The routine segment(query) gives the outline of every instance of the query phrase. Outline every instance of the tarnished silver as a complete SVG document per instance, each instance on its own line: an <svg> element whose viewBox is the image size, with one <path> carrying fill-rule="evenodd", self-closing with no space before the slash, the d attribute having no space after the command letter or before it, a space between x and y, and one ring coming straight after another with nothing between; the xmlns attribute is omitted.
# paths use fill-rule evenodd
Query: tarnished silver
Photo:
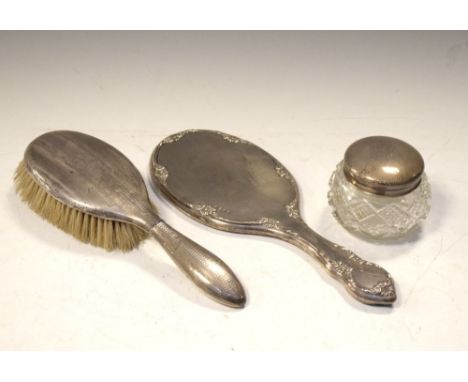
<svg viewBox="0 0 468 382"><path fill-rule="evenodd" d="M103 141L82 133L70 131L54 131L42 135L34 140L26 150L24 158L28 170L37 182L51 195L64 204L102 219L109 219L133 224L150 233L156 238L183 272L200 288L215 300L228 306L239 308L245 306L246 298L242 285L229 267L220 259L213 254L179 233L163 221L157 214L149 201L146 186L139 172L129 160L119 151Z"/></svg>
<svg viewBox="0 0 468 382"><path fill-rule="evenodd" d="M325 267L331 276L339 280L353 297L366 304L391 305L396 299L394 283L389 273L379 266L360 258L352 252L320 236L307 226L300 216L298 190L294 178L277 160L256 145L233 136L216 131L202 130L188 130L168 137L157 146L151 156L150 167L152 183L158 187L164 195L183 211L206 225L225 231L272 236L294 244L319 260Z"/></svg>
<svg viewBox="0 0 468 382"><path fill-rule="evenodd" d="M424 172L424 161L420 153L411 145L399 139L385 136L371 136L359 140L350 145L345 153L343 163L343 171L348 181L363 190L377 195L400 196L408 193L415 189L421 181L422 176Z"/></svg>

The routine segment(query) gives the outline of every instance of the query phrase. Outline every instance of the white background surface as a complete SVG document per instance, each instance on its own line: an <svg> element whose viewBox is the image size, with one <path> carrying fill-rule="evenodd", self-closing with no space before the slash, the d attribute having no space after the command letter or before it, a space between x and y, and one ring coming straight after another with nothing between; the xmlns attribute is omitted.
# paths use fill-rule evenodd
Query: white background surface
<svg viewBox="0 0 468 382"><path fill-rule="evenodd" d="M468 134L468 33L152 33L1 33L0 38L0 241L0 349L138 349L281 350L346 349L467 349L468 339L467 275L468 223L468 177L466 169ZM146 176L151 149L168 134L190 128L218 129L251 140L273 154L293 173L300 186L304 219L319 233L384 266L396 280L399 298L393 308L368 307L352 300L336 281L330 280L318 263L290 245L273 239L224 233L199 225L153 194L163 219L221 257L235 270L248 292L249 303L244 310L235 311L215 304L192 286L153 239L129 254L110 253L81 243L37 217L13 192L12 176L27 144L39 134L56 129L78 130L102 138L125 153ZM423 155L433 191L432 210L421 235L408 242L391 245L375 245L353 237L332 218L326 199L328 178L349 144L361 137L377 134L392 135L415 145Z"/></svg>

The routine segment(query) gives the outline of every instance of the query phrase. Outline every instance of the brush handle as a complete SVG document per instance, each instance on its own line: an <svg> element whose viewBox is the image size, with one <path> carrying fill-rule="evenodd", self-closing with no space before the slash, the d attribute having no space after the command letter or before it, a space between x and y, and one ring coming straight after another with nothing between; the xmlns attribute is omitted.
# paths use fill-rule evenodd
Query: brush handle
<svg viewBox="0 0 468 382"><path fill-rule="evenodd" d="M156 238L178 266L196 285L211 297L217 301L225 305L236 308L243 308L246 302L246 298L244 290L240 282L230 268L219 258L207 250L180 233L161 220L151 229L152 235Z"/></svg>

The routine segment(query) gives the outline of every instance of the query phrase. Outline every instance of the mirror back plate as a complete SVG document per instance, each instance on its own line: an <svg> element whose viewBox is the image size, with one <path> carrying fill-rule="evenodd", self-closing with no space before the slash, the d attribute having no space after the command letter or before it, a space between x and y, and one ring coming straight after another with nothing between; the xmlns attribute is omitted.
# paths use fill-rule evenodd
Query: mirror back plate
<svg viewBox="0 0 468 382"><path fill-rule="evenodd" d="M215 228L238 232L243 230L247 225L255 225L297 217L299 216L297 186L291 174L272 156L254 144L224 133L208 130L189 130L167 137L158 145L151 156L150 171L153 183L171 200L186 213Z"/></svg>

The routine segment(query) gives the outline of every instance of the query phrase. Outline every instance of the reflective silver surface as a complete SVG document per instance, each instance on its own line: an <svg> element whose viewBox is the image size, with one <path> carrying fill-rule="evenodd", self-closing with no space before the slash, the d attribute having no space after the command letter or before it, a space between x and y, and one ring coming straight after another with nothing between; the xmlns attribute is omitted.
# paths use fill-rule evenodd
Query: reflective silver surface
<svg viewBox="0 0 468 382"><path fill-rule="evenodd" d="M289 242L302 249L322 263L331 276L339 280L353 297L366 304L391 305L396 299L394 284L390 275L382 268L372 263L363 260L350 251L320 236L307 226L300 216L298 191L296 183L292 176L276 159L260 148L239 138L216 131L200 130L189 130L167 137L156 147L151 157L150 168L152 182L180 209L201 222L215 228L231 232L255 234L275 237Z"/></svg>
<svg viewBox="0 0 468 382"><path fill-rule="evenodd" d="M239 308L245 306L246 298L242 286L236 276L222 260L168 226L155 212L149 200L145 184L139 172L123 154L105 142L88 135L71 131L54 131L40 136L31 143L26 150L24 158L28 170L37 182L59 201L81 211L105 219L111 219L133 224L153 234L185 274L200 288L217 301L228 306Z"/></svg>
<svg viewBox="0 0 468 382"><path fill-rule="evenodd" d="M351 144L345 152L343 164L343 170L347 179L357 187L363 190L377 195L398 196L404 195L412 191L419 185L424 169L424 161L420 153L411 145L399 139L385 136L371 136L359 140Z"/></svg>

